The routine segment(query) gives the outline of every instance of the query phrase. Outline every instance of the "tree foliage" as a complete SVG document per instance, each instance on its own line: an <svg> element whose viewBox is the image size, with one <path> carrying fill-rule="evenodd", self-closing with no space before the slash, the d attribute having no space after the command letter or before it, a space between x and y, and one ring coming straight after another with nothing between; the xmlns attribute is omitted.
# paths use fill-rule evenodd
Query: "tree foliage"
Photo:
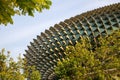
<svg viewBox="0 0 120 80"><path fill-rule="evenodd" d="M27 66L26 62L27 61L19 56L18 59L18 61L14 61L13 58L10 57L10 53L8 50L7 55L5 55L5 51L3 48L0 53L0 80L24 80L29 78L31 80L40 80L41 78L39 71L36 70L34 66Z"/></svg>
<svg viewBox="0 0 120 80"><path fill-rule="evenodd" d="M13 24L12 16L14 16L16 14L20 15L24 15L28 14L30 16L34 16L34 13L35 11L42 12L43 9L49 9L51 4L51 1L49 0L0 0L0 24L8 25L6 24L10 23Z"/></svg>
<svg viewBox="0 0 120 80"><path fill-rule="evenodd" d="M120 31L117 32L112 34L112 35L102 38L102 37L98 39L97 47L94 47L94 50L90 42L90 41L85 38L81 39L80 43L78 43L74 46L68 46L65 51L66 55L65 59L62 60L64 61L59 61L56 68L55 69L56 74L58 75L61 80L120 80Z"/></svg>

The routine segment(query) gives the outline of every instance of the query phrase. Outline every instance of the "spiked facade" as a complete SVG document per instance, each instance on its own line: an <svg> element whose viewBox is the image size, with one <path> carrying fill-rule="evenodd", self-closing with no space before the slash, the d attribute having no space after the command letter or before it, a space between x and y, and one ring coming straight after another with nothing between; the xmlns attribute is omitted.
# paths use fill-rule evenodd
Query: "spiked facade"
<svg viewBox="0 0 120 80"><path fill-rule="evenodd" d="M64 50L67 45L72 45L76 44L77 40L78 42L82 36L86 36L94 41L95 41L95 38L102 35L108 35L114 31L120 29L120 3L117 4L115 4L103 7L103 8L96 9L92 11L87 12L80 15L78 15L69 19L67 19L63 22L58 23L60 24L55 24L54 27L50 27L50 29L49 30L45 30L45 32L40 35L37 36L37 39L33 39L33 40L34 41L29 43L32 45L28 46L28 50L26 50L26 54L23 55L27 58L28 64L29 65L36 65L36 68L41 72L42 78L44 80L50 80L55 78L54 68L59 60L63 60L65 56Z"/></svg>

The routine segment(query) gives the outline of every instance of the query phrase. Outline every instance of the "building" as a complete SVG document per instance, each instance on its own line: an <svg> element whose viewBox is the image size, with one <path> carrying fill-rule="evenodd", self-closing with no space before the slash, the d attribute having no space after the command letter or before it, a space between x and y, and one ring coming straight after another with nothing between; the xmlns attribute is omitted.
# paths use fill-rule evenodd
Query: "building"
<svg viewBox="0 0 120 80"><path fill-rule="evenodd" d="M59 60L63 60L65 56L64 49L65 51L66 46L70 45L74 45L83 37L81 36L85 36L94 41L96 41L96 38L99 36L103 36L111 34L114 31L120 29L120 3L116 3L118 4L115 4L107 6L97 9L90 11L87 12L80 15L74 16L76 17L72 17L69 19L67 19L63 22L58 23L60 24L55 24L54 27L50 27L50 29L48 30L44 30L46 31L37 36L37 39L33 39L33 40L34 41L29 43L32 45L28 46L28 50L26 50L26 54L23 55L27 58L28 64L29 65L36 65L36 68L41 72L42 78L44 80L53 80L57 77L56 76L54 72L54 68L55 68L57 63Z"/></svg>

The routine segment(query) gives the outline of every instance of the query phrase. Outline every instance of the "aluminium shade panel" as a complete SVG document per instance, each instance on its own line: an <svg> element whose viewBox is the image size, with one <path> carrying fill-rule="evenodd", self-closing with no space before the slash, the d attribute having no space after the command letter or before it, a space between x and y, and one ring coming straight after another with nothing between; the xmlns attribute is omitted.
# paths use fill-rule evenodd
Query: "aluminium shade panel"
<svg viewBox="0 0 120 80"><path fill-rule="evenodd" d="M62 61L64 59L65 55L65 50L66 46L70 45L74 45L84 36L90 38L88 39L93 39L94 43L96 40L95 38L99 36L105 36L111 34L113 31L118 30L120 29L120 3L116 3L118 4L115 4L107 6L90 11L87 12L80 15L74 16L76 17L72 17L69 19L67 19L63 22L58 23L60 24L55 24L54 27L50 27L50 29L49 30L45 30L45 32L42 32L41 35L37 35L37 39L33 39L33 42L30 42L30 46L28 46L28 50L26 50L26 54L24 54L28 61L28 65L36 65L37 69L41 72L42 76L42 79L45 80L49 79L53 79L56 77L54 72L54 68L56 67L58 61Z"/></svg>

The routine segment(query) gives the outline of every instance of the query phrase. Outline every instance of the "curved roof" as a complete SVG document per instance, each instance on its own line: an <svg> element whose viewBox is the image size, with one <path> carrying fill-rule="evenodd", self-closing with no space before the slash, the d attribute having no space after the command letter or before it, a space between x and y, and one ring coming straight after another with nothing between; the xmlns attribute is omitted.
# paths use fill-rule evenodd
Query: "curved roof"
<svg viewBox="0 0 120 80"><path fill-rule="evenodd" d="M45 30L45 32L42 32L41 35L37 35L37 39L33 39L33 40L34 41L29 43L32 45L28 46L28 50L26 50L26 54L23 55L27 58L28 64L29 65L36 65L36 68L41 72L42 78L44 80L51 79L55 78L54 68L59 60L63 60L65 56L64 50L67 45L72 45L76 44L77 40L78 42L82 36L86 36L93 39L93 41L96 41L95 38L102 35L106 35L110 34L115 30L116 30L120 29L120 3L116 3L118 4L115 4L107 6L97 9L90 11L87 12L80 15L74 16L76 17L72 17L69 19L67 19L63 22L58 23L60 24L55 24L54 27L50 27L49 30Z"/></svg>

